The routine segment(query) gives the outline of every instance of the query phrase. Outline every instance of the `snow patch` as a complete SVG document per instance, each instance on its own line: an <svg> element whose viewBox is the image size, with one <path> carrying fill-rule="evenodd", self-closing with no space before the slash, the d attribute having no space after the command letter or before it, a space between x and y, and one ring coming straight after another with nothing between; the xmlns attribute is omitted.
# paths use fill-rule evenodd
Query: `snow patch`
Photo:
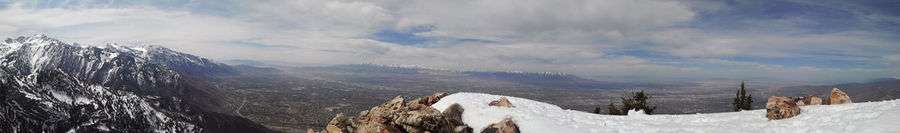
<svg viewBox="0 0 900 133"><path fill-rule="evenodd" d="M500 98L502 96L496 95L473 93L456 93L443 98L432 106L439 110L444 110L454 103L460 104L464 109L462 120L478 132L490 124L498 122L505 118L511 118L517 124L523 133L543 133L547 132L564 133L603 132L760 132L834 132L838 133L847 132L900 132L900 107L900 101L896 100L876 102L834 105L803 106L801 114L791 118L773 121L769 121L765 116L766 110L755 110L736 112L701 114L669 115L644 115L638 111L629 111L636 115L623 116L603 115L563 109L554 105L526 99L506 96L515 107L511 108L487 106L489 102Z"/></svg>
<svg viewBox="0 0 900 133"><path fill-rule="evenodd" d="M19 92L25 95L25 97L30 99L37 100L41 100L43 99L39 97L34 94L28 92L22 91L20 90Z"/></svg>
<svg viewBox="0 0 900 133"><path fill-rule="evenodd" d="M75 103L78 104L90 104L94 102L94 100L81 96L76 96L75 99Z"/></svg>
<svg viewBox="0 0 900 133"><path fill-rule="evenodd" d="M644 110L628 110L627 114L629 115L627 116L646 116L647 114L646 115Z"/></svg>
<svg viewBox="0 0 900 133"><path fill-rule="evenodd" d="M101 131L106 131L107 132L111 130L106 126L104 125L99 125L101 126L97 126L96 128Z"/></svg>
<svg viewBox="0 0 900 133"><path fill-rule="evenodd" d="M56 99L61 102L63 102L67 104L72 103L73 99L68 95L64 92L53 90L51 91L50 91L52 96Z"/></svg>
<svg viewBox="0 0 900 133"><path fill-rule="evenodd" d="M146 48L142 47L132 47L131 49L142 53L146 53L148 50Z"/></svg>

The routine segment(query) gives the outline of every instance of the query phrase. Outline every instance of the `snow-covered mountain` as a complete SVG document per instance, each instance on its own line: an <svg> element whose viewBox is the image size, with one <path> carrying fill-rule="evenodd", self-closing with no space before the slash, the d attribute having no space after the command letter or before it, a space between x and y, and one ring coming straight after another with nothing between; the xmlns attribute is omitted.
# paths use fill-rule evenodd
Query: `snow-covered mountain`
<svg viewBox="0 0 900 133"><path fill-rule="evenodd" d="M259 126L242 118L217 113L215 108L220 101L215 90L205 85L203 79L208 76L233 72L228 66L195 56L178 52L159 46L128 47L115 45L97 47L63 42L43 35L37 35L5 39L0 44L0 101L0 132L67 132L71 131L84 132L106 131L125 132L185 132L222 131L226 129L243 129L230 131L263 130Z"/></svg>
<svg viewBox="0 0 900 133"><path fill-rule="evenodd" d="M457 93L442 98L436 103L431 106L438 110L445 110L456 102L463 108L462 121L477 131L507 118L511 118L518 126L519 130L524 133L543 133L547 132L564 133L603 132L761 132L783 132L787 133L802 132L833 132L837 133L852 132L872 132L877 133L900 132L900 101L896 100L876 102L858 103L835 105L824 105L804 106L800 115L787 119L770 121L766 117L766 110L758 110L724 113L677 115L643 115L643 113L628 113L640 115L619 116L595 114L571 110L566 110L554 105L522 98L508 97L513 106L512 108L489 106L488 103L498 99L503 96L475 93Z"/></svg>

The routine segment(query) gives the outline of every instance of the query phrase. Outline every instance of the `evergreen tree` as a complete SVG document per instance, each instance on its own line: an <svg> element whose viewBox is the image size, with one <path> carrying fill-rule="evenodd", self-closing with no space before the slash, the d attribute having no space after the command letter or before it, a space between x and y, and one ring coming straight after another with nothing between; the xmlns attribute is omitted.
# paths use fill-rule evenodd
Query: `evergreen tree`
<svg viewBox="0 0 900 133"><path fill-rule="evenodd" d="M611 102L607 107L608 112L607 113L607 114L612 115L626 115L625 113L627 112L622 112L615 104Z"/></svg>
<svg viewBox="0 0 900 133"><path fill-rule="evenodd" d="M609 104L607 108L608 110L607 114L614 115L627 115L629 110L642 110L646 114L652 114L656 107L649 105L648 101L651 97L643 91L639 92L633 92L628 95L621 97L622 106L621 108L612 103Z"/></svg>
<svg viewBox="0 0 900 133"><path fill-rule="evenodd" d="M753 109L752 108L752 99L751 95L747 93L745 84L743 81L740 86L740 90L736 93L736 98L734 98L733 107L734 111L747 110Z"/></svg>
<svg viewBox="0 0 900 133"><path fill-rule="evenodd" d="M643 91L639 91L641 92L632 93L630 99L624 99L623 97L623 103L624 107L623 109L626 113L626 115L628 110L640 110L644 111L645 114L652 114L656 107L654 106L649 106L648 100L651 98L648 94Z"/></svg>

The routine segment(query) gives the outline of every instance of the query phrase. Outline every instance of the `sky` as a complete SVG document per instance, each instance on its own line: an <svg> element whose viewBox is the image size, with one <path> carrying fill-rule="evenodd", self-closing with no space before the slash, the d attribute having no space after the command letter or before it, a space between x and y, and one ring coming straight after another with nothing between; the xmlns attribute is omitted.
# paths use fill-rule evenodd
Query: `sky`
<svg viewBox="0 0 900 133"><path fill-rule="evenodd" d="M251 60L291 66L313 66L362 63L422 67L456 70L546 72L568 73L595 79L629 81L670 81L724 79L747 80L773 80L830 83L851 82L900 76L900 1L797 0L720 1L694 0L686 1L656 0L317 0L83 0L0 0L0 34L7 38L35 34L45 34L65 41L91 45L103 45L109 43L159 45L221 61L236 60Z"/></svg>

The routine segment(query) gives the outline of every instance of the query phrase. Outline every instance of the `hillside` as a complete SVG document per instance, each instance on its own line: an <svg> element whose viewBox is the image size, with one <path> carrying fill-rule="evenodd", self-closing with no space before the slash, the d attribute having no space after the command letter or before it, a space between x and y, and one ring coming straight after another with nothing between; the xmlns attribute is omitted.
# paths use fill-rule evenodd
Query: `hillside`
<svg viewBox="0 0 900 133"><path fill-rule="evenodd" d="M178 52L159 46L128 47L116 45L90 46L65 42L41 35L5 39L0 45L0 101L0 132L267 132L264 128L246 119L221 113L223 104L226 104L223 92L210 86L206 79L214 75L227 75L233 73L230 67L195 56Z"/></svg>
<svg viewBox="0 0 900 133"><path fill-rule="evenodd" d="M586 132L900 132L900 114L900 101L896 100L838 105L803 106L801 115L789 119L770 121L765 117L766 111L762 110L722 113L675 115L638 115L620 116L602 115L570 110L566 110L554 105L522 98L508 97L510 102L516 107L507 108L488 106L489 102L499 99L501 95L494 95L475 93L457 93L445 97L431 106L439 110L444 110L454 103L460 104L463 109L462 120L477 132L489 125L510 117L523 133L559 132L563 133Z"/></svg>

